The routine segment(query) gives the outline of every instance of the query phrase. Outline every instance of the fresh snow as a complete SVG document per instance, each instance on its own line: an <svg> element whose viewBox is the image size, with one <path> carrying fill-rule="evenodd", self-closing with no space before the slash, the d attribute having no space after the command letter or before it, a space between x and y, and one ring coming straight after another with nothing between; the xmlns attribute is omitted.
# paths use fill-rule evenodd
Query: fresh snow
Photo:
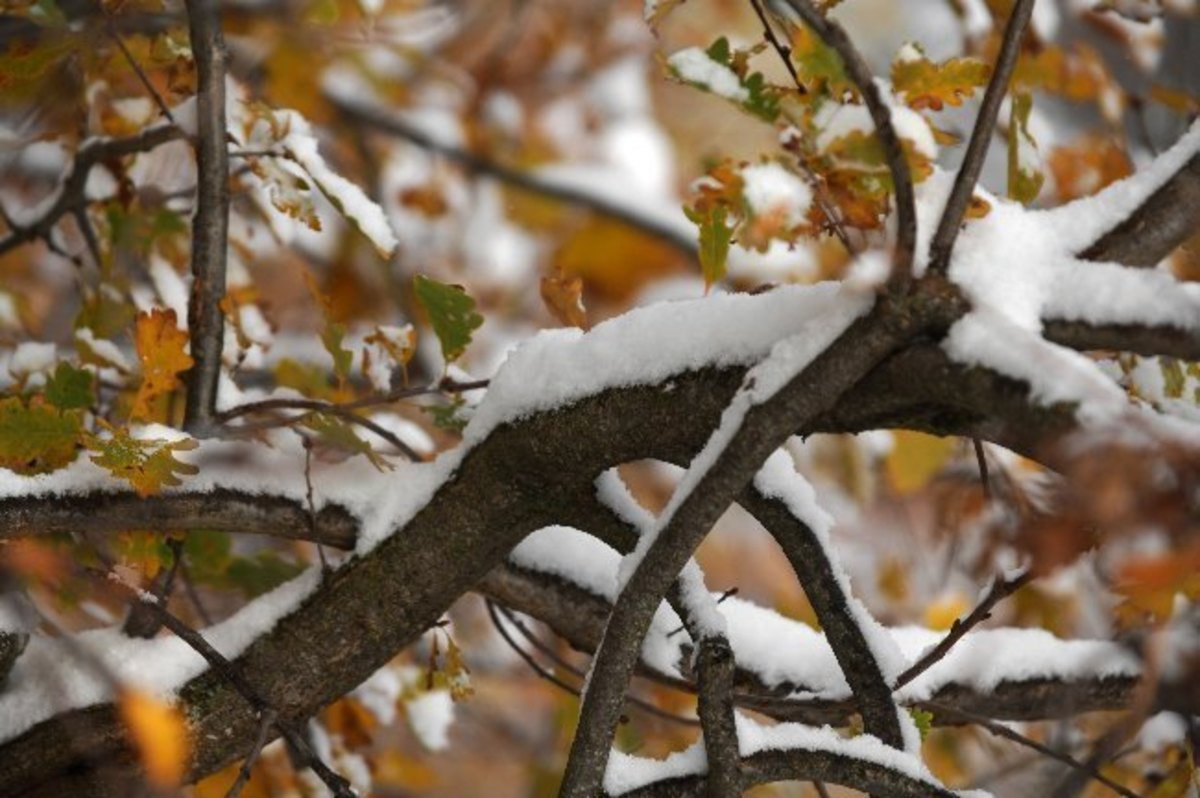
<svg viewBox="0 0 1200 798"><path fill-rule="evenodd" d="M676 52L669 57L667 63L682 80L703 88L719 96L739 102L749 101L749 93L732 69L714 60L700 47L691 47Z"/></svg>
<svg viewBox="0 0 1200 798"><path fill-rule="evenodd" d="M0 742L14 738L32 726L63 711L109 701L113 698L110 677L121 685L132 685L162 696L170 696L177 689L207 669L207 662L179 637L169 636L145 639L127 637L120 628L107 628L71 634L66 640L34 635L9 675L4 692L0 692ZM321 568L315 567L247 604L233 616L201 632L207 641L226 658L235 658L294 609L321 584ZM99 672L76 654L78 648L103 665L104 672Z"/></svg>

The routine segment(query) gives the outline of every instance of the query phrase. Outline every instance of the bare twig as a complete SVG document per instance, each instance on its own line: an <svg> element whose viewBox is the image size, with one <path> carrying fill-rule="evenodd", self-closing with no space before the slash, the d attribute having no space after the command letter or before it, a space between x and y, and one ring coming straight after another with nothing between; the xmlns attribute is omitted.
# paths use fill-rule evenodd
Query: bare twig
<svg viewBox="0 0 1200 798"><path fill-rule="evenodd" d="M929 706L935 713L943 713L949 719L959 720L979 726L995 736L1008 740L1068 766L1073 769L1084 773L1091 778L1103 784L1126 798L1138 798L1136 793L1106 777L1093 766L1087 765L1065 753L1049 747L1015 731L1009 727L978 714L931 702Z"/></svg>
<svg viewBox="0 0 1200 798"><path fill-rule="evenodd" d="M173 124L176 122L172 112L162 96L153 85L146 73L125 43L123 38L115 26L109 13L98 1L97 3L105 17L104 25L106 33L118 47L124 58L164 117Z"/></svg>
<svg viewBox="0 0 1200 798"><path fill-rule="evenodd" d="M274 725L277 714L274 710L269 708L262 711L260 727L252 748L243 761L236 778L226 794L226 798L239 798L244 787L249 780L252 769L259 757L270 735L270 729Z"/></svg>
<svg viewBox="0 0 1200 798"><path fill-rule="evenodd" d="M999 111L1018 57L1022 35L1031 15L1035 0L1016 0L1006 26L1000 50L990 79L960 168L930 246L928 268L931 273L944 275L947 270L955 241L983 165Z"/></svg>
<svg viewBox="0 0 1200 798"><path fill-rule="evenodd" d="M501 615L522 633L524 637L545 653L547 649L505 608L488 599L485 603L487 611L494 627L506 643L528 666L536 675L570 694L579 697L580 689L563 680L552 671L544 667L513 638L500 619ZM630 705L650 716L687 726L697 726L701 723L695 719L674 714L661 709L653 704L633 696L628 696L627 700ZM584 675L577 670L568 666L568 671L581 679ZM556 664L563 663L555 655Z"/></svg>
<svg viewBox="0 0 1200 798"><path fill-rule="evenodd" d="M883 97L867 64L842 27L816 10L809 0L778 0L792 10L830 46L836 51L842 60L847 73L858 89L875 126L876 133L884 151L893 183L896 204L897 222L896 250L889 285L894 288L904 287L911 280L916 240L916 216L911 174L899 137L892 123L890 107Z"/></svg>
<svg viewBox="0 0 1200 798"><path fill-rule="evenodd" d="M218 413L214 417L215 423L224 424L243 415L274 410L286 410L291 409L324 412L349 411L369 407L390 404L408 398L438 393L458 393L485 388L489 385L489 380L484 379L467 382L458 382L448 378L427 386L401 388L382 394L376 394L348 402L336 403L305 399L268 399L242 404Z"/></svg>
<svg viewBox="0 0 1200 798"><path fill-rule="evenodd" d="M790 76L799 94L807 94L807 88L801 80L791 59L791 48L779 40L760 0L748 0L762 25L764 37L778 55Z"/></svg>
<svg viewBox="0 0 1200 798"><path fill-rule="evenodd" d="M986 595L974 609L964 618L955 620L950 629L938 644L927 652L897 677L894 689L899 689L912 681L946 656L956 643L974 627L990 617L991 611L999 602L1013 593L1032 579L1031 571L1024 571L1013 577L996 577Z"/></svg>
<svg viewBox="0 0 1200 798"><path fill-rule="evenodd" d="M186 0L190 39L197 70L197 194L192 239L192 282L188 322L192 357L196 363L188 374L184 426L193 435L208 435L213 425L224 338L224 317L220 304L225 294L229 201L229 175L225 105L226 54L217 0Z"/></svg>
<svg viewBox="0 0 1200 798"><path fill-rule="evenodd" d="M406 141L459 164L471 172L492 177L514 188L582 207L618 221L668 244L691 259L697 258L697 241L679 228L635 212L626 205L603 196L526 172L504 166L479 155L435 139L392 114L348 98L330 96L328 100L350 119Z"/></svg>
<svg viewBox="0 0 1200 798"><path fill-rule="evenodd" d="M972 438L972 443L978 466L983 494L986 502L990 503L993 497L993 492L990 482L989 467L983 443L979 438Z"/></svg>

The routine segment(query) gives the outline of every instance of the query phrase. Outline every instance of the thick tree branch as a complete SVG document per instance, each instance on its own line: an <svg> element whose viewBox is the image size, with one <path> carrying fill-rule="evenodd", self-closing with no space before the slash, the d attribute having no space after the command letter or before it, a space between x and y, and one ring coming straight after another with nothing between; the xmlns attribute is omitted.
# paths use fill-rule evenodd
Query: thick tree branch
<svg viewBox="0 0 1200 798"><path fill-rule="evenodd" d="M1196 233L1200 220L1200 156L1193 156L1188 162L1131 215L1081 253L1080 257L1088 260L1117 262L1133 267L1153 267L1184 241Z"/></svg>
<svg viewBox="0 0 1200 798"><path fill-rule="evenodd" d="M698 696L698 713L703 727L703 738L708 764L708 775L705 794L708 798L737 798L742 792L739 745L732 700L732 693L735 664L733 652L724 636L714 636L700 640L697 658Z"/></svg>
<svg viewBox="0 0 1200 798"><path fill-rule="evenodd" d="M196 156L197 180L196 211L193 222L191 265L193 279L189 301L188 322L192 357L195 364L188 374L184 426L194 434L208 434L213 423L224 340L224 316L220 305L225 293L229 205L230 199L225 97L226 54L217 0L186 0L191 45L197 69L197 133Z"/></svg>
<svg viewBox="0 0 1200 798"><path fill-rule="evenodd" d="M1200 322L1191 329L1168 326L1110 324L1098 325L1077 321L1049 320L1044 323L1043 335L1047 340L1082 351L1093 350L1105 350L1129 352L1145 356L1168 356L1190 361L1200 360Z"/></svg>

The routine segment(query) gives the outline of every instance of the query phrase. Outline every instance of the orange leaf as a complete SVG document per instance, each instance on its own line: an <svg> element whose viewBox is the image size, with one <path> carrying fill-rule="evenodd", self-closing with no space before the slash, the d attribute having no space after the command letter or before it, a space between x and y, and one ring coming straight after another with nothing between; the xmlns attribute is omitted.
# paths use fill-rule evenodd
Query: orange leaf
<svg viewBox="0 0 1200 798"><path fill-rule="evenodd" d="M151 401L183 386L177 375L191 368L195 361L184 351L188 341L187 333L178 329L175 311L156 309L148 313L142 313L137 316L135 342L138 356L142 366L143 378L134 402L132 418L150 420L152 412Z"/></svg>
<svg viewBox="0 0 1200 798"><path fill-rule="evenodd" d="M148 780L159 787L170 788L180 785L186 771L189 745L185 721L177 708L149 694L130 688L122 688L118 701L120 714L145 769Z"/></svg>

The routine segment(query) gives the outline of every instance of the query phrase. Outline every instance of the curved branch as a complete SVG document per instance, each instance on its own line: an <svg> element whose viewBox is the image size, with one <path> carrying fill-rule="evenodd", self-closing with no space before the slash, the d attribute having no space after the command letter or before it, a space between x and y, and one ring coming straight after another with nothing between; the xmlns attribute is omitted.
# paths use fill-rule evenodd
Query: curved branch
<svg viewBox="0 0 1200 798"><path fill-rule="evenodd" d="M956 793L938 785L932 779L918 778L891 767L845 754L819 750L796 749L762 751L743 758L741 764L744 787L782 781L817 781L844 786L861 792L893 798L956 798ZM701 798L704 794L706 776L696 775L665 780L622 794L622 798Z"/></svg>

